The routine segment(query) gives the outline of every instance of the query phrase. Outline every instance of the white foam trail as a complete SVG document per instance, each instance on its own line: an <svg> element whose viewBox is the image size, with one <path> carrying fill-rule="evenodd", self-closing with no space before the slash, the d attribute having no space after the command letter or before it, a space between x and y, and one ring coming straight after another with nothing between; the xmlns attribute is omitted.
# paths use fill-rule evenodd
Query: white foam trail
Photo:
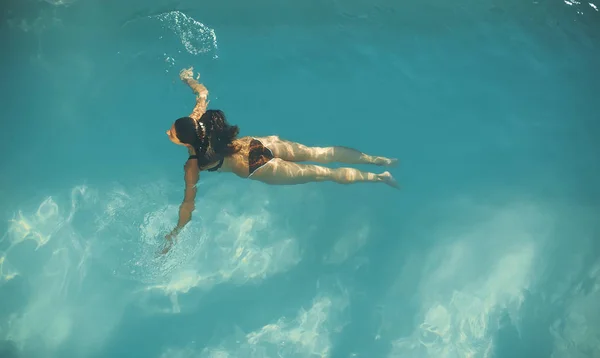
<svg viewBox="0 0 600 358"><path fill-rule="evenodd" d="M346 322L345 313L349 303L347 293L324 293L315 297L307 309L300 308L295 318L291 319L283 317L256 330L247 334L240 333L222 342L217 346L203 348L200 353L191 347L165 349L160 358L190 358L194 357L211 358L250 357L258 358L277 357L327 357L331 356L332 340L332 334L339 332Z"/></svg>
<svg viewBox="0 0 600 358"><path fill-rule="evenodd" d="M181 308L177 295L189 293L194 287L206 291L219 284L227 282L238 284L250 284L259 282L274 275L288 270L300 261L300 252L297 240L287 231L280 228L278 217L268 209L269 201L267 192L253 190L251 194L236 196L235 205L230 204L231 199L222 196L225 192L216 187L202 199L202 207L196 216L202 216L205 223L198 221L189 224L189 231L175 247L172 256L166 258L167 262L173 258L180 264L183 253L188 254L185 264L174 265L165 271L161 279L155 280L144 290L150 294L162 294L171 298L172 312L180 312ZM197 242L197 248L191 255L189 245L184 242ZM155 308L160 312L168 312L166 308ZM216 208L228 208L221 211ZM142 299L145 303L150 300Z"/></svg>
<svg viewBox="0 0 600 358"><path fill-rule="evenodd" d="M587 283L585 286L583 282L576 285L574 290L568 293L566 298L567 304L564 317L556 320L551 327L550 331L554 338L554 346L551 358L571 358L600 357L600 261L597 261L589 270L585 276Z"/></svg>
<svg viewBox="0 0 600 358"><path fill-rule="evenodd" d="M205 291L220 283L249 284L256 283L274 275L288 270L300 261L299 241L279 223L284 220L268 207L276 200L270 198L269 192L257 185L243 194L232 193L230 184L218 184L205 193L195 211L192 220L178 236L178 241L166 256L157 255L165 241L164 237L176 224L178 216L178 202L170 202L166 199L179 188L162 182L139 186L131 190L116 188L102 195L102 200L96 200L92 211L102 213L94 217L95 229L90 231L87 225L92 244L86 251L103 264L116 276L146 285L138 293L138 297L143 308L150 312L180 312L188 307L181 300L181 295L187 295L195 289ZM169 297L169 307L156 304L156 295ZM290 195L286 197L286 205L294 205ZM198 298L189 300L194 304L198 303ZM83 224L81 230L87 229Z"/></svg>
<svg viewBox="0 0 600 358"><path fill-rule="evenodd" d="M70 344L80 357L84 357L101 346L119 321L126 302L126 297L114 295L116 286L105 282L95 282L87 285L85 292L81 292L81 285L86 276L89 265L88 259L91 246L76 230L75 226L80 210L95 201L93 193L83 186L77 186L65 198L59 195L45 198L36 210L19 210L17 216L10 220L7 235L11 247L2 255L0 267L3 277L7 277L7 262L18 263L16 270L23 279L16 282L17 285L27 285L28 298L15 303L19 308L11 313L6 321L0 322L1 332L0 339L6 339L13 342L22 351L29 355L41 354L50 357L65 344ZM31 241L35 245L26 245ZM9 300L17 299L9 296Z"/></svg>
<svg viewBox="0 0 600 358"><path fill-rule="evenodd" d="M493 351L493 338L499 327L498 322L502 313L507 312L513 321L517 321L523 298L523 292L532 286L538 249L546 239L544 227L549 224L548 218L541 215L534 205L516 205L498 209L484 220L478 217L482 213L477 211L461 213L461 217L470 217L476 220L464 231L448 227L440 230L438 242L445 242L428 254L424 267L420 260L408 261L423 268L407 267L405 275L413 275L415 271L422 271L418 295L413 299L422 304L417 318L420 322L410 335L394 340L389 357L490 357ZM403 287L400 280L398 288Z"/></svg>
<svg viewBox="0 0 600 358"><path fill-rule="evenodd" d="M289 357L302 356L329 357L332 346L330 334L339 329L343 322L329 321L332 316L345 310L348 305L347 297L323 295L314 299L311 306L306 310L301 308L294 320L289 320L282 317L278 321L264 326L260 329L245 335L245 343L231 356L255 356L270 357L285 356ZM222 356L223 350L208 350L203 351L203 356L212 358Z"/></svg>

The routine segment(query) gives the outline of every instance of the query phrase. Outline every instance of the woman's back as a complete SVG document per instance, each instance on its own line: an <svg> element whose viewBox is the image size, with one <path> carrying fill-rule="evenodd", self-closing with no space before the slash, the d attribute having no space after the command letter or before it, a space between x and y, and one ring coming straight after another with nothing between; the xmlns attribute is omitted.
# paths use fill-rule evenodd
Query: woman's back
<svg viewBox="0 0 600 358"><path fill-rule="evenodd" d="M241 138L235 139L233 143L238 149L236 152L225 157L223 168L224 170L229 171L243 178L247 177L249 173L248 157L250 144L252 137L245 136Z"/></svg>

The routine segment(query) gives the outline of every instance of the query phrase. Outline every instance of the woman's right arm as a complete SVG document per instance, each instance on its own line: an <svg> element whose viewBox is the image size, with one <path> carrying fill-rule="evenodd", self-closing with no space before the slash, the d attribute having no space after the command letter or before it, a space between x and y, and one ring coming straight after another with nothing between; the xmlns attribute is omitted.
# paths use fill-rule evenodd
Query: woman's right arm
<svg viewBox="0 0 600 358"><path fill-rule="evenodd" d="M199 173L200 171L197 164L192 161L194 160L189 160L184 167L185 174L184 175L185 186L184 193L184 198L182 203L179 208L179 216L177 226L164 238L167 240L167 244L162 252L163 254L169 251L172 245L174 240L179 233L192 218L192 213L195 208L195 201L197 190L197 183L199 179Z"/></svg>
<svg viewBox="0 0 600 358"><path fill-rule="evenodd" d="M193 76L193 67L189 67L191 68L180 70L180 76L181 80L189 86L196 94L196 104L192 112L189 117L199 120L201 116L205 113L209 102L207 99L208 95L208 91L206 87L202 84L197 81Z"/></svg>

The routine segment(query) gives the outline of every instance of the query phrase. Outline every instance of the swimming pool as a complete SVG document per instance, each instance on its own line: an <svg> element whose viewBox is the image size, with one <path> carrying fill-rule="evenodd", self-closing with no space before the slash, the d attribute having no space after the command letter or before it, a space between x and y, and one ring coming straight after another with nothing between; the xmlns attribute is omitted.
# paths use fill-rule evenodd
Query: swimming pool
<svg viewBox="0 0 600 358"><path fill-rule="evenodd" d="M399 3L390 1L216 2L200 5L196 2L32 1L8 1L3 10L2 102L0 201L2 240L0 244L0 357L540 357L579 357L599 355L600 326L599 199L598 119L595 98L598 91L599 15L595 4L572 2L439 2ZM223 109L244 135L278 135L310 145L342 145L402 159L393 172L402 186L400 193L379 185L340 186L328 183L273 187L223 174L202 174L195 215L169 256L156 257L162 238L175 224L183 190L182 167L188 153L168 142L165 133L174 119L190 113L194 95L178 80L178 70L193 65L210 91L211 107Z"/></svg>

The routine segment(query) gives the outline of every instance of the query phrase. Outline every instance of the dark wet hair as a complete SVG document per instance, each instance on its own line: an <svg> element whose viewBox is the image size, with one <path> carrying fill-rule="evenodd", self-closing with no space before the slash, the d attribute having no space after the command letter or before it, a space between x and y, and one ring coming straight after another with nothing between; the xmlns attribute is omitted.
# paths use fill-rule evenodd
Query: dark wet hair
<svg viewBox="0 0 600 358"><path fill-rule="evenodd" d="M182 143L190 145L194 148L198 157L198 164L201 166L209 164L238 152L241 149L233 143L239 132L239 127L235 125L229 125L223 112L219 110L207 110L202 116L198 122L190 117L183 117L176 120L174 125L177 137Z"/></svg>

